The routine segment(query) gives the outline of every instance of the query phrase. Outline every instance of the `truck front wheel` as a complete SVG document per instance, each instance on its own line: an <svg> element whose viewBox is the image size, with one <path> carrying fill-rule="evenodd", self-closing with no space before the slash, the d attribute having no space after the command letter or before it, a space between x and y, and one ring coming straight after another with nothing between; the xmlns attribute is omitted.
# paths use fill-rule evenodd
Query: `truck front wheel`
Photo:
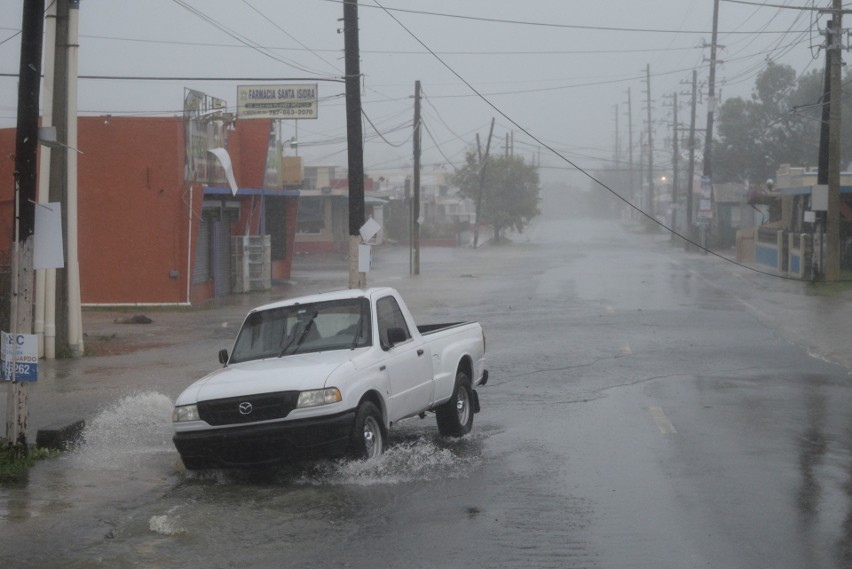
<svg viewBox="0 0 852 569"><path fill-rule="evenodd" d="M444 436L460 437L470 432L473 422L472 391L470 379L465 372L459 371L456 376L455 387L451 398L436 409L437 422L440 434Z"/></svg>
<svg viewBox="0 0 852 569"><path fill-rule="evenodd" d="M357 459L372 460L382 455L384 448L384 437L381 413L373 403L366 401L360 405L356 414L355 425L350 446L350 454Z"/></svg>

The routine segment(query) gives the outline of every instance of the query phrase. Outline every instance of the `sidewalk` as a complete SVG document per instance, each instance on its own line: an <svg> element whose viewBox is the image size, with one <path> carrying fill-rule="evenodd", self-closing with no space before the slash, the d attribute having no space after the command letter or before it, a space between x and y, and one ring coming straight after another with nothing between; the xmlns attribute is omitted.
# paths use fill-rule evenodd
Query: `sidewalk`
<svg viewBox="0 0 852 569"><path fill-rule="evenodd" d="M811 355L846 367L852 376L852 288L852 282L843 287L793 279L781 274L773 274L771 270L755 263L736 263L734 251L715 251L716 255L697 252L685 252L682 246L674 245L668 241L661 241L657 244L662 249L669 250L674 258L697 271L700 277L713 286L723 290L735 298L743 306L789 341L807 348ZM724 271L731 279L713 278L713 274L705 275L707 269Z"/></svg>

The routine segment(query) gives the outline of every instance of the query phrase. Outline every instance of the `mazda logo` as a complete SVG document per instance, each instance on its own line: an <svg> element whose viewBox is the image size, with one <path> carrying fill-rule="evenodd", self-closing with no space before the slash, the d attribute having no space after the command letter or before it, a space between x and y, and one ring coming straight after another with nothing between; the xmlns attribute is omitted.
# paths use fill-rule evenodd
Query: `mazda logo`
<svg viewBox="0 0 852 569"><path fill-rule="evenodd" d="M249 402L243 402L239 404L239 411L241 415L248 415L252 412L253 408L251 403Z"/></svg>

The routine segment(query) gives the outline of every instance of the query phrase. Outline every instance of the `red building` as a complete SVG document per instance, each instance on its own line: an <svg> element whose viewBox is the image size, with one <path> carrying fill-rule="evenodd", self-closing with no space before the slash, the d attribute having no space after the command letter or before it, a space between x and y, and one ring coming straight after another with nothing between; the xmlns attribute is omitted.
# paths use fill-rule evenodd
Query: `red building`
<svg viewBox="0 0 852 569"><path fill-rule="evenodd" d="M281 186L281 152L275 147L270 120L237 121L228 127L221 122L204 126L215 131L215 140L228 151L239 190L234 195L226 180L225 169L209 155L205 165L187 156L193 147L206 142L195 133L188 144L184 117L100 117L80 117L78 127L78 234L82 304L94 305L199 303L234 291L266 287L271 280L290 277L299 192ZM0 160L0 264L8 264L14 207L13 160ZM0 130L0 157L14 155L14 129ZM251 240L234 239L245 236L262 236Z"/></svg>

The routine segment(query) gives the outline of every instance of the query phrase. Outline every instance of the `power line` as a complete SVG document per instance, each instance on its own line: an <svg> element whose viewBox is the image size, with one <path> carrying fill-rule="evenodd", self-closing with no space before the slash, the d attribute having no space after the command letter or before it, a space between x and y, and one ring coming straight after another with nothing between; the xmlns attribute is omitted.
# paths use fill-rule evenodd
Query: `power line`
<svg viewBox="0 0 852 569"><path fill-rule="evenodd" d="M278 62L307 73L316 73L315 71L305 67L295 62L282 58L271 53L249 38L235 31L214 19L201 10L190 5L183 0L172 0L174 3L183 8L203 21L208 23L233 38L263 55Z"/></svg>
<svg viewBox="0 0 852 569"><path fill-rule="evenodd" d="M490 107L522 132L537 142L581 173L589 179L600 186L628 206L653 223L689 243L708 253L732 264L760 274L785 280L800 280L789 276L772 273L755 268L726 257L695 242L657 219L632 203L606 184L601 181L589 172L560 153L555 149L542 141L513 119L481 93L453 68L436 54L416 35L393 15L385 9L378 0L373 1L381 8L404 30L425 49L431 53L448 71L454 75Z"/></svg>
<svg viewBox="0 0 852 569"><path fill-rule="evenodd" d="M670 28L639 28L566 24L556 23L494 18L418 10L397 8L386 8L376 1L376 6L364 5L363 8L380 8L389 15L394 12L440 17L480 22L564 29L575 29L597 31L652 33L697 34L704 35L709 34L710 30L674 30ZM749 34L759 33L764 34L782 34L787 32L781 31L745 32L726 32L726 33ZM331 3L342 4L344 0L322 0Z"/></svg>

